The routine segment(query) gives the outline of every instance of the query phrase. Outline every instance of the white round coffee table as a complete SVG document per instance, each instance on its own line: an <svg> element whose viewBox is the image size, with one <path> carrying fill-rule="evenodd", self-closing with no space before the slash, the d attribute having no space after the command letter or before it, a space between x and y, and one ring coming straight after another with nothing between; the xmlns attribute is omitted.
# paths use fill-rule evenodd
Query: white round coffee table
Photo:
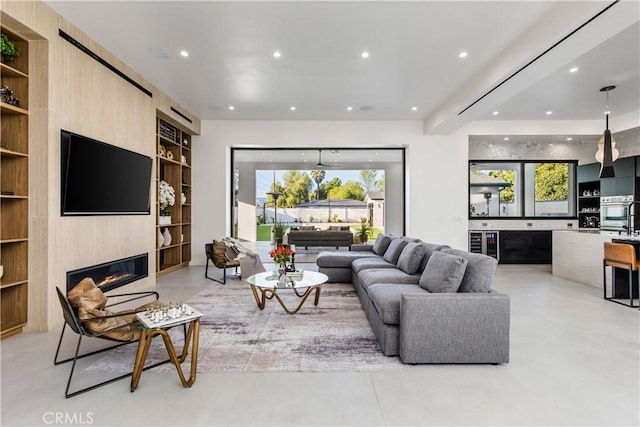
<svg viewBox="0 0 640 427"><path fill-rule="evenodd" d="M267 271L250 276L247 281L251 287L256 303L261 310L264 309L267 300L275 298L286 312L292 315L297 313L311 294L315 291L314 305L318 306L322 284L326 282L329 278L324 274L313 271L302 271L302 277L288 279L283 282L278 280L278 271ZM278 294L279 290L292 290L301 300L297 307L293 311L288 308Z"/></svg>

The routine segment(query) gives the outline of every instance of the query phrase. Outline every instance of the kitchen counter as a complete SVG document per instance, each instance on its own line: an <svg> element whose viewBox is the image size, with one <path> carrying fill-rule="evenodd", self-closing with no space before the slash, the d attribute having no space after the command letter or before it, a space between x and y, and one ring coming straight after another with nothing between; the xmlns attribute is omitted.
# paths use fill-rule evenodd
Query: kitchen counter
<svg viewBox="0 0 640 427"><path fill-rule="evenodd" d="M611 242L613 238L630 237L626 235L620 236L616 232L593 230L557 230L553 232L552 257L552 274L556 276L591 286L602 288L603 284L602 263L604 242ZM608 272L608 283L611 283L610 272Z"/></svg>

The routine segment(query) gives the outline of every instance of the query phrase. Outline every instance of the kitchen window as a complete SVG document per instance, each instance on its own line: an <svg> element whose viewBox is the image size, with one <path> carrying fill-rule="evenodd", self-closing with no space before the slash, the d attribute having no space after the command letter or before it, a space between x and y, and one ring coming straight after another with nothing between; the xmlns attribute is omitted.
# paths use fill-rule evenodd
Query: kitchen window
<svg viewBox="0 0 640 427"><path fill-rule="evenodd" d="M513 162L476 160L469 163L469 219L475 219L479 217L494 218L561 218L576 217L576 173L577 161L564 162L546 161L523 161Z"/></svg>

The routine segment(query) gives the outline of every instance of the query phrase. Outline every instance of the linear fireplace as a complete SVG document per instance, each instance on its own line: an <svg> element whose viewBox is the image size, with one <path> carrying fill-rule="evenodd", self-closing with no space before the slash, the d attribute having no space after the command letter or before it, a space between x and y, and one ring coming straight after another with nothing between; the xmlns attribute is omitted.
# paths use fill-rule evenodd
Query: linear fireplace
<svg viewBox="0 0 640 427"><path fill-rule="evenodd" d="M83 278L90 277L103 292L109 291L133 282L148 276L148 253L138 255L75 270L67 272L66 276L67 280L66 284L67 292L79 283Z"/></svg>

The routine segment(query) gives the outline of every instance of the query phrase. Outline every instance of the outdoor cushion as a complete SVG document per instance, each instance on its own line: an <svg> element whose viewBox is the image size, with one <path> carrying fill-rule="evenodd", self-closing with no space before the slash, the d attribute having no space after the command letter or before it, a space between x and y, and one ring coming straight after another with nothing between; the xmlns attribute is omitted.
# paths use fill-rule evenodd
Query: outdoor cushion
<svg viewBox="0 0 640 427"><path fill-rule="evenodd" d="M422 243L425 248L425 253L418 271L423 272L431 256L435 251L439 251L446 248L451 248L447 245L428 243Z"/></svg>
<svg viewBox="0 0 640 427"><path fill-rule="evenodd" d="M430 292L435 293L453 293L457 292L462 282L467 265L467 260L459 256L449 254L441 252L434 252L429 260L425 269L420 278L419 285Z"/></svg>
<svg viewBox="0 0 640 427"><path fill-rule="evenodd" d="M396 266L380 257L377 256L373 257L369 257L356 259L352 261L351 267L354 273L358 273L364 269L377 268L395 268Z"/></svg>
<svg viewBox="0 0 640 427"><path fill-rule="evenodd" d="M496 259L486 255L467 252L465 251L447 248L442 250L442 252L463 257L468 261L467 267L460 287L458 292L478 292L482 293L490 291L492 280L495 273L498 262Z"/></svg>
<svg viewBox="0 0 640 427"><path fill-rule="evenodd" d="M420 266L425 253L425 248L421 243L411 242L406 245L398 259L397 267L403 271L408 274L413 274L417 272Z"/></svg>
<svg viewBox="0 0 640 427"><path fill-rule="evenodd" d="M379 234L374 244L372 249L374 253L378 255L383 256L392 240L393 239L389 236L384 234Z"/></svg>
<svg viewBox="0 0 640 427"><path fill-rule="evenodd" d="M300 225L299 230L304 231L310 231L315 230L315 227L313 226L301 226Z"/></svg>
<svg viewBox="0 0 640 427"><path fill-rule="evenodd" d="M388 247L383 256L384 259L389 262L397 265L398 258L399 258L404 248L408 242L399 238L397 238L392 240Z"/></svg>
<svg viewBox="0 0 640 427"><path fill-rule="evenodd" d="M409 284L393 284L384 283L373 285L369 287L368 292L369 297L384 324L393 325L398 325L400 320L400 309L401 295L406 294L427 294L427 291L418 286Z"/></svg>

